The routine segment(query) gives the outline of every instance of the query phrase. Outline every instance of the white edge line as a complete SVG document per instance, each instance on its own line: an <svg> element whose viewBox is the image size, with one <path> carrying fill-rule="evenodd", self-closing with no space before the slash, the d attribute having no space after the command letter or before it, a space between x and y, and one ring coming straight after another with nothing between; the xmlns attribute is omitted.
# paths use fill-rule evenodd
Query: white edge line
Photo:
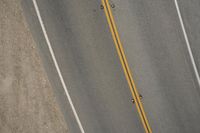
<svg viewBox="0 0 200 133"><path fill-rule="evenodd" d="M186 43L189 54L191 61L195 74L195 76L196 76L199 87L200 87L200 77L198 76L200 76L198 71L197 68L193 55L190 44L188 38L185 28L183 21L182 16L180 12L179 6L177 0L173 0L175 1L175 4L178 15L182 29Z"/></svg>
<svg viewBox="0 0 200 133"><path fill-rule="evenodd" d="M73 112L76 120L81 131L81 133L85 133L85 132L82 125L78 115L74 106L72 100L70 96L67 88L62 75L56 59L54 52L51 46L51 44L48 37L43 21L41 17L40 13L36 0L32 0L33 2L36 13L41 26L44 36L50 52L52 58L58 74L62 85L65 91L66 95L68 99Z"/></svg>

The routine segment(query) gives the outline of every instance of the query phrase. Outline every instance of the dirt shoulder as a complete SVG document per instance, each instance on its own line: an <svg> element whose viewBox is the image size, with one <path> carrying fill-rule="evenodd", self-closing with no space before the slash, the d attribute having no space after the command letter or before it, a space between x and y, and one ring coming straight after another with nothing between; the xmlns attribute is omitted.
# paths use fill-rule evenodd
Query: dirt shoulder
<svg viewBox="0 0 200 133"><path fill-rule="evenodd" d="M62 133L67 132L67 127L65 123L60 110L56 102L55 96L53 95L53 91L50 86L43 68L39 57L32 37L25 20L22 12L20 0L0 0L0 132L3 133Z"/></svg>

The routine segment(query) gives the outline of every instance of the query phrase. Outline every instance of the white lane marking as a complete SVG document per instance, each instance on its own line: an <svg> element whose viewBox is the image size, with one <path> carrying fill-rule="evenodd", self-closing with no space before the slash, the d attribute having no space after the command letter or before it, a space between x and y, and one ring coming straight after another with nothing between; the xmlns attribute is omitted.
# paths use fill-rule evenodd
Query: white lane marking
<svg viewBox="0 0 200 133"><path fill-rule="evenodd" d="M186 32L182 17L179 6L177 0L173 0L175 1L175 4L178 15L182 29L186 43L189 54L191 61L195 74L195 76L196 76L199 87L200 87L200 76L198 71L197 66L194 59L191 47L189 42L187 33Z"/></svg>
<svg viewBox="0 0 200 133"><path fill-rule="evenodd" d="M70 96L67 88L62 75L56 59L55 55L53 50L49 39L47 33L42 19L40 13L37 2L35 1L37 0L32 0L33 2L36 13L41 26L44 36L50 52L55 66L59 76L60 80L65 91L66 95L68 99L73 112L79 127L81 131L81 133L85 133L85 132L82 125L78 115L74 106L72 100Z"/></svg>

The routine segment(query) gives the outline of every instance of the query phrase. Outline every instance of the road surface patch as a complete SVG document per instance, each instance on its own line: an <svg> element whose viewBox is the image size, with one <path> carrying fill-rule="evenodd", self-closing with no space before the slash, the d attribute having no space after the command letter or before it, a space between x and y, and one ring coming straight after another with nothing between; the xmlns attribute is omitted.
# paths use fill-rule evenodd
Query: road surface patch
<svg viewBox="0 0 200 133"><path fill-rule="evenodd" d="M125 55L124 52L121 41L119 37L119 36L112 12L110 6L110 5L108 0L102 0L102 5L103 3L104 10L109 26L117 51L118 55L120 59L121 64L123 68L124 72L126 78L132 95L141 120L146 133L152 133L152 131L145 113L144 110L143 106L141 102L139 94L136 87L135 83L131 74L131 72Z"/></svg>

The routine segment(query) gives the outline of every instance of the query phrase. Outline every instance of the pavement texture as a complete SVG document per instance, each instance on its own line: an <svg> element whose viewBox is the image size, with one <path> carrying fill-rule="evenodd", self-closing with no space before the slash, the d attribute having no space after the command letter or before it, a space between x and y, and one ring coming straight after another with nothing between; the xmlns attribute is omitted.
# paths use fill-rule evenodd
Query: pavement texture
<svg viewBox="0 0 200 133"><path fill-rule="evenodd" d="M164 133L171 132L175 133L177 132L184 133L193 132L198 133L200 130L198 124L200 120L200 98L199 87L196 81L191 64L186 46L185 40L183 34L178 17L175 5L173 0L158 0L138 1L124 0L126 1L115 0L116 9L114 11L115 16L121 38L134 78L140 92L143 96L143 104L153 130L153 132L160 132ZM199 10L197 2L194 8L194 2L179 1L182 15L185 17L189 16L196 19L188 19L189 22L194 22L200 18L195 13ZM185 14L184 5L188 10L192 15ZM199 40L191 40L191 44L195 43ZM200 45L196 45L196 54L198 55L197 49ZM194 24L188 23L188 25L194 26ZM197 30L199 28L195 25ZM197 32L195 35L198 36Z"/></svg>
<svg viewBox="0 0 200 133"><path fill-rule="evenodd" d="M189 40L192 50L195 61L197 65L197 68L200 74L200 72L200 40L199 35L200 37L200 22L199 24L200 18L200 11L199 13L200 5L200 1L196 0L192 0L188 1L186 0L182 0L184 1L179 2L181 7L180 9L182 13L182 15L184 22L186 30Z"/></svg>
<svg viewBox="0 0 200 133"><path fill-rule="evenodd" d="M37 0L38 5L44 25L63 77L83 127L86 133L128 133L132 132L139 133L145 132L143 128L136 109L134 105L131 101L131 95L120 63L117 54L108 26L106 18L101 6L101 1L79 0L74 1L64 0L54 1L56 0ZM199 125L200 121L200 89L197 83L191 63L175 5L174 0L150 0L146 1L130 0L112 0L110 5L114 5L112 9L122 42L137 88L143 97L142 102L153 132L158 133L199 133L200 129ZM58 99L64 118L68 124L70 132L75 133L80 132L61 85L39 23L31 0L23 4L25 14L39 50L49 79L53 87L55 94ZM198 39L199 32L197 23L199 19L198 15L199 5L195 0L190 2L186 1L179 1L181 11L187 31L192 32L188 35L194 53L198 68L199 48L199 43ZM190 17L188 20L188 13Z"/></svg>
<svg viewBox="0 0 200 133"><path fill-rule="evenodd" d="M0 132L3 133L66 133L68 132L67 128L66 123L63 119L63 116L59 109L52 90L50 86L42 65L34 42L23 15L20 0L0 0Z"/></svg>

